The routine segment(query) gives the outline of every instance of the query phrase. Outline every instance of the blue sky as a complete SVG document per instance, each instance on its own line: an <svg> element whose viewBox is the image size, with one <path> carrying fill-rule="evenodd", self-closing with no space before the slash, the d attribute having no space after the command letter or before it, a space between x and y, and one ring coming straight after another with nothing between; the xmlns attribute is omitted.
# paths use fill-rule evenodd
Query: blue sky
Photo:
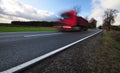
<svg viewBox="0 0 120 73"><path fill-rule="evenodd" d="M104 14L105 9L109 8L110 9L116 9L120 12L120 0L0 0L0 23L11 23L11 21L56 21L58 19L58 15L62 12L68 10L73 9L74 6L78 6L81 7L81 11L80 11L79 15L85 18L88 17L88 19L95 18L97 21L97 26L101 25L102 23L103 18L102 18ZM120 25L120 13L119 13L118 13L116 18L115 19L116 23L113 24L117 25Z"/></svg>
<svg viewBox="0 0 120 73"><path fill-rule="evenodd" d="M46 10L50 12L55 12L53 13L57 14L63 10L65 11L67 9L71 9L75 6L81 7L81 11L79 15L86 16L91 12L91 5L92 1L90 0L23 0L21 1L27 4L31 5L39 9Z"/></svg>

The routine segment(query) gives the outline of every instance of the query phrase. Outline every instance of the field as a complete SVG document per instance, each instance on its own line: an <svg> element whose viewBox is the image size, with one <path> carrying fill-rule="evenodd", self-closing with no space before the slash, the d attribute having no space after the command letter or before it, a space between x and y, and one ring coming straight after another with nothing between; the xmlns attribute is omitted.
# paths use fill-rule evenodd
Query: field
<svg viewBox="0 0 120 73"><path fill-rule="evenodd" d="M58 29L51 27L12 27L0 26L0 32L25 32L38 31L56 31Z"/></svg>

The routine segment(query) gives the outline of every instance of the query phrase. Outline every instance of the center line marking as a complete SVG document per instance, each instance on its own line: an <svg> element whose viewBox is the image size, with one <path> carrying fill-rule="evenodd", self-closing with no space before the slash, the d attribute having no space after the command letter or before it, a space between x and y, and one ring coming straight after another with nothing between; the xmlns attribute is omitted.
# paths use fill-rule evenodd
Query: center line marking
<svg viewBox="0 0 120 73"><path fill-rule="evenodd" d="M58 34L63 34L61 33L52 33L50 34L40 34L30 35L26 35L23 37L30 37L41 36L53 35Z"/></svg>

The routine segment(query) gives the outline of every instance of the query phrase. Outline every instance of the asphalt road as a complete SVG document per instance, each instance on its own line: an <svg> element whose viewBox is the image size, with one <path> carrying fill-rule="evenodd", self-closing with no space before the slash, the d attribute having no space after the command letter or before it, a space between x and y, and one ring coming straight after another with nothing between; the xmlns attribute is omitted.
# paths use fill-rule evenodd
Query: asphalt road
<svg viewBox="0 0 120 73"><path fill-rule="evenodd" d="M21 32L17 33L19 32L4 33L0 33L0 72L16 66L31 60L35 58L45 54L62 47L69 44L73 42L81 39L85 37L95 33L101 30L89 30L91 31L77 32L64 32L66 33L58 32Z"/></svg>

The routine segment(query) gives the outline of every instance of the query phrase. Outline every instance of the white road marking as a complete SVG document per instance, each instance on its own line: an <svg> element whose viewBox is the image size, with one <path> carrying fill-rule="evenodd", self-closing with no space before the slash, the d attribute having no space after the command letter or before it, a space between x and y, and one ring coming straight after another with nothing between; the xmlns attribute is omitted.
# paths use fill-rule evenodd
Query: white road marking
<svg viewBox="0 0 120 73"><path fill-rule="evenodd" d="M67 48L76 44L80 42L93 36L103 31L101 30L97 32L84 38L69 44L65 46L53 51L39 57L29 61L17 66L2 72L0 73L12 73L18 71L31 65L35 63L44 59L57 53L61 51L66 49Z"/></svg>
<svg viewBox="0 0 120 73"><path fill-rule="evenodd" d="M50 33L48 34L40 34L30 35L26 35L23 37L34 37L39 36L43 36L52 35L61 34L63 33Z"/></svg>

